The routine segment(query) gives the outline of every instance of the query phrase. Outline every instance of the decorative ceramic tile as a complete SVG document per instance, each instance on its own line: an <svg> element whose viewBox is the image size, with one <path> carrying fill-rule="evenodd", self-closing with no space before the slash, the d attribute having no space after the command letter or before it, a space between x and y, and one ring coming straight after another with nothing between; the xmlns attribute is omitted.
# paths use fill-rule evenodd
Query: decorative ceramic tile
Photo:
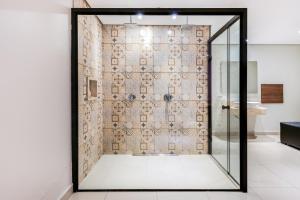
<svg viewBox="0 0 300 200"><path fill-rule="evenodd" d="M168 41L166 41L170 44L181 44L181 36L182 30L181 26L168 26L168 30L167 33L168 37Z"/></svg>
<svg viewBox="0 0 300 200"><path fill-rule="evenodd" d="M165 43L165 44L169 43L168 40L169 35L171 32L169 30L169 26L153 26L153 43L156 44L160 44Z"/></svg>
<svg viewBox="0 0 300 200"><path fill-rule="evenodd" d="M182 43L185 44L207 44L207 42L210 36L210 26L198 26L188 25L190 26L186 26L182 27Z"/></svg>
<svg viewBox="0 0 300 200"><path fill-rule="evenodd" d="M141 27L133 24L134 25L127 25L125 29L126 39L126 43L127 45L134 44L140 44L140 39Z"/></svg>
<svg viewBox="0 0 300 200"><path fill-rule="evenodd" d="M84 179L103 153L103 89L102 85L103 81L102 70L102 49L100 45L102 42L102 26L95 16L78 16L78 30L79 34L78 43L78 89L79 111L78 138L79 142L78 146L79 156L79 175L79 183Z"/></svg>
<svg viewBox="0 0 300 200"><path fill-rule="evenodd" d="M125 77L123 73L110 73L104 72L103 75L103 90L105 95L104 96L104 100L123 100L125 97Z"/></svg>
<svg viewBox="0 0 300 200"><path fill-rule="evenodd" d="M108 44L115 44L120 43L124 44L125 42L125 26L123 25L104 25L103 28L103 43Z"/></svg>
<svg viewBox="0 0 300 200"><path fill-rule="evenodd" d="M125 45L123 44L103 44L103 64L104 72L124 72L125 70Z"/></svg>
<svg viewBox="0 0 300 200"><path fill-rule="evenodd" d="M132 153L136 154L159 153L190 154L207 153L207 45L210 28L206 26L149 26L127 25L103 25L103 61L104 71L103 78L104 104L104 152L121 154ZM164 101L164 94L170 94L174 97L169 104ZM134 100L129 100L129 96L135 96Z"/></svg>
<svg viewBox="0 0 300 200"><path fill-rule="evenodd" d="M139 37L138 43L142 45L148 45L153 44L153 26L138 26L139 28L138 33L139 31L139 35L138 39Z"/></svg>

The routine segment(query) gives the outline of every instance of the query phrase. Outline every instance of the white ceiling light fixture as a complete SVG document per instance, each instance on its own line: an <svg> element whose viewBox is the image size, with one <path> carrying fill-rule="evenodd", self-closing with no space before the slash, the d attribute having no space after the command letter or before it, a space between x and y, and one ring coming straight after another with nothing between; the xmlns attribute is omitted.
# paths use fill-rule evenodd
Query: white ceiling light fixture
<svg viewBox="0 0 300 200"><path fill-rule="evenodd" d="M141 20L143 19L143 14L142 13L138 13L137 16L138 19Z"/></svg>
<svg viewBox="0 0 300 200"><path fill-rule="evenodd" d="M300 28L298 31L299 35L300 33Z"/></svg>
<svg viewBox="0 0 300 200"><path fill-rule="evenodd" d="M177 16L177 14L175 13L172 14L172 19L175 20L176 20Z"/></svg>

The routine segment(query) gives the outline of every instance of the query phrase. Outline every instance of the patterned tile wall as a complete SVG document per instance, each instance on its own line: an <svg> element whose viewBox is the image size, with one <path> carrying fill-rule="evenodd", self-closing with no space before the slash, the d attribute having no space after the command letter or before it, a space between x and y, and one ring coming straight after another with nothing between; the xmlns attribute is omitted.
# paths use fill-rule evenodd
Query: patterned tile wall
<svg viewBox="0 0 300 200"><path fill-rule="evenodd" d="M103 80L102 71L102 25L96 16L82 16L78 16L78 78L79 122L78 128L79 128L79 171L79 183L83 180L94 165L100 158L103 153L103 101L102 78Z"/></svg>
<svg viewBox="0 0 300 200"><path fill-rule="evenodd" d="M207 41L210 35L210 26L147 26L125 25L103 25L103 58L104 126L104 153L113 154L141 154L164 153L189 154L206 154L208 149L207 123L208 119L207 104ZM174 97L169 104L164 101L164 94L170 94ZM127 100L129 95L135 95L136 99L132 101Z"/></svg>

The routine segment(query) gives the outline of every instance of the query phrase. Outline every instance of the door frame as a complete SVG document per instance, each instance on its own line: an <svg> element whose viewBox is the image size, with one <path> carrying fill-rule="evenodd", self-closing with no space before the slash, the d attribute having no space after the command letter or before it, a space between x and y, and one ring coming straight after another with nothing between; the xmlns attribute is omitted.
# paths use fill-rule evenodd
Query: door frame
<svg viewBox="0 0 300 200"><path fill-rule="evenodd" d="M71 34L71 114L72 118L71 127L72 153L72 174L73 190L74 192L93 191L228 191L247 192L247 114L247 8L71 8L71 23L72 27ZM145 15L169 15L175 13L178 15L227 15L239 16L240 20L240 133L246 133L244 134L240 134L240 171L241 177L239 189L111 189L107 190L93 189L87 190L79 189L78 174L78 119L79 115L78 104L78 15L135 15L142 12ZM211 142L211 125L210 116L211 112L210 97L208 95L208 108L209 120L208 124L209 134L209 146ZM210 82L208 86L209 95L211 87ZM211 147L209 147L209 154L211 152ZM209 80L211 76L209 73Z"/></svg>

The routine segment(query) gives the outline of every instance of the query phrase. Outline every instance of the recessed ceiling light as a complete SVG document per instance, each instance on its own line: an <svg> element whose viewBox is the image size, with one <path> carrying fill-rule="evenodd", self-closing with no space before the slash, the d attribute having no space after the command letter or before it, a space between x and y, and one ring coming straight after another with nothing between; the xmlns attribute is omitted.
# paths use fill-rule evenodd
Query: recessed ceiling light
<svg viewBox="0 0 300 200"><path fill-rule="evenodd" d="M177 17L177 14L175 13L172 14L172 18L174 21Z"/></svg>
<svg viewBox="0 0 300 200"><path fill-rule="evenodd" d="M143 17L143 14L142 13L138 13L137 16L137 17L140 21Z"/></svg>
<svg viewBox="0 0 300 200"><path fill-rule="evenodd" d="M298 30L299 35L300 34L300 30Z"/></svg>

